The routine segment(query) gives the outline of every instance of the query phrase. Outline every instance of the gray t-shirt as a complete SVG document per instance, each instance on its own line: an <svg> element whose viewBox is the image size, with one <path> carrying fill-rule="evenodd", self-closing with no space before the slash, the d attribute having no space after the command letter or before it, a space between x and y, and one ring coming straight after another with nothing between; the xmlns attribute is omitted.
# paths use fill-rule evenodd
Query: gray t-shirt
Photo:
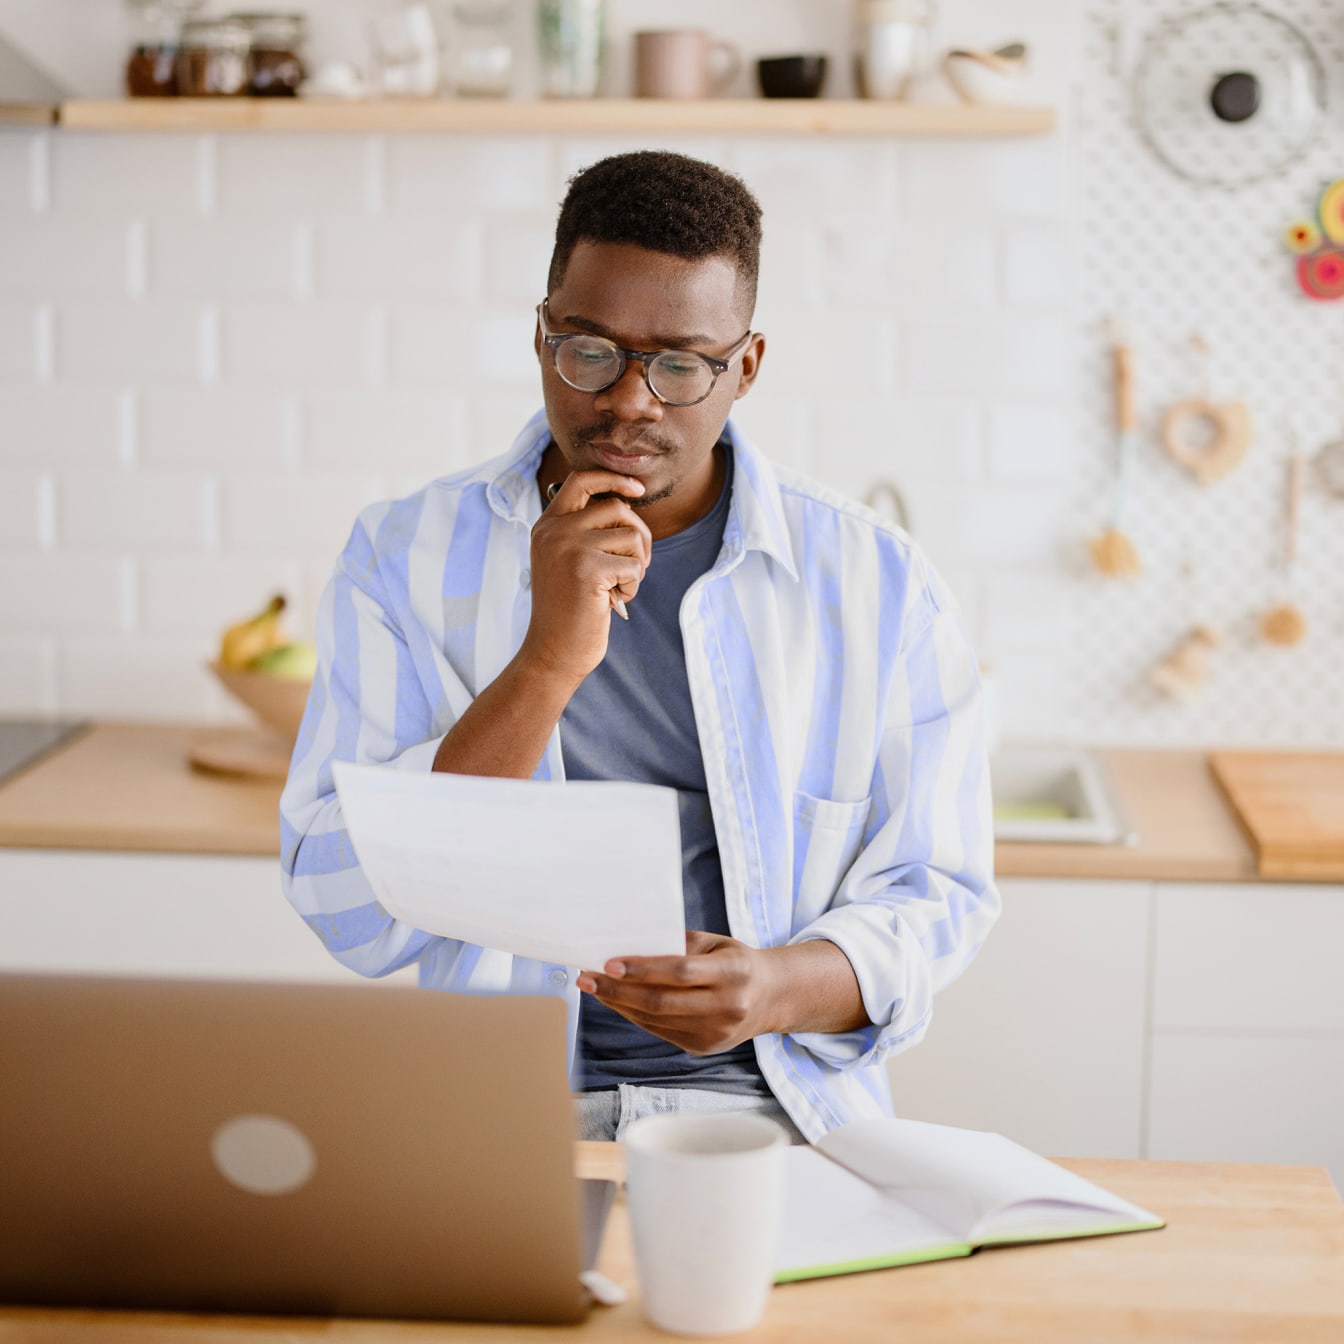
<svg viewBox="0 0 1344 1344"><path fill-rule="evenodd" d="M687 675L679 615L682 599L693 582L713 566L721 547L731 493L732 453L723 445L727 466L723 491L713 510L688 529L653 543L653 560L629 609L630 621L612 620L607 656L576 690L560 721L561 746L567 778L649 782L677 790L681 830L684 905L687 928L728 934L722 874ZM622 1082L662 1086L703 1086L726 1091L769 1095L750 1041L720 1055L694 1056L640 1028L587 994L582 997L579 1022L579 1076L583 1090L613 1087Z"/></svg>

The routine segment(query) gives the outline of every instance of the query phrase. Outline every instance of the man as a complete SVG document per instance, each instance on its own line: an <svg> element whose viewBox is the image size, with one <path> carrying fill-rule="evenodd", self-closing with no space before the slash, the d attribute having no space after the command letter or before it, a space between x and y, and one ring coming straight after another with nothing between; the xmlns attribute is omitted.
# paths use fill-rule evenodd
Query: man
<svg viewBox="0 0 1344 1344"><path fill-rule="evenodd" d="M545 405L504 457L362 513L320 606L317 675L281 808L286 895L337 957L363 975L380 975L417 961L422 986L463 991L565 994L570 1001L580 1133L611 1139L641 1112L669 1109L757 1109L812 1141L839 1123L891 1110L883 1061L924 1036L934 991L966 966L998 914L976 665L945 589L906 536L851 501L769 467L727 419L761 372L766 340L752 329L760 238L760 207L738 179L680 154L643 152L606 159L574 177L563 205L535 338ZM391 918L375 901L350 849L331 779L335 758L492 777L638 779L678 790L688 931L685 957L628 957L578 973L423 933ZM603 818L593 817L591 844L603 844Z"/></svg>

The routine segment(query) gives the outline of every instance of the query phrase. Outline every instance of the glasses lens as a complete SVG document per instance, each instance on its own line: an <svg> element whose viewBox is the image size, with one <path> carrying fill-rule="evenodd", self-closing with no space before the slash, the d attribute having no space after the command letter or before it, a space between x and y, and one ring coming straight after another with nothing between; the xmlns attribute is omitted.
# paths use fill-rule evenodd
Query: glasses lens
<svg viewBox="0 0 1344 1344"><path fill-rule="evenodd" d="M600 391L615 381L622 369L622 356L612 345L600 338L588 336L575 336L559 344L555 352L556 368L562 379L575 388L587 391Z"/></svg>
<svg viewBox="0 0 1344 1344"><path fill-rule="evenodd" d="M714 384L714 373L710 366L695 354L687 352L666 351L660 354L647 363L648 380L656 393L668 403L686 405L695 403L706 397Z"/></svg>

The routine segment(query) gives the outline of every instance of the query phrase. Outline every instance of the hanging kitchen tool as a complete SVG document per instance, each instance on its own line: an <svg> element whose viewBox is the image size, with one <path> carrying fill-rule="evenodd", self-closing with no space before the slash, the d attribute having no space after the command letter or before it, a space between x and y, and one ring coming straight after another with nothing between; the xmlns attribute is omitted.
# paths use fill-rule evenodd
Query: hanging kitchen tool
<svg viewBox="0 0 1344 1344"><path fill-rule="evenodd" d="M1255 3L1219 3L1166 21L1145 43L1134 79L1135 114L1143 136L1158 157L1180 176L1195 182L1231 187L1268 178L1302 156L1322 127L1326 105L1326 80L1321 58L1298 27Z"/></svg>
<svg viewBox="0 0 1344 1344"><path fill-rule="evenodd" d="M1200 393L1171 406L1164 418L1161 435L1163 446L1170 457L1192 474L1199 484L1207 487L1222 479L1242 464L1252 441L1252 416L1246 403L1235 399L1219 402L1213 401L1209 346L1202 336L1195 335L1190 342L1199 366Z"/></svg>
<svg viewBox="0 0 1344 1344"><path fill-rule="evenodd" d="M1214 651L1223 643L1220 633L1213 627L1196 619L1181 639L1149 673L1149 683L1172 699L1185 702L1194 698L1210 674ZM1181 573L1184 604L1188 620L1200 605L1197 595L1197 572L1193 561L1187 558L1182 565Z"/></svg>
<svg viewBox="0 0 1344 1344"><path fill-rule="evenodd" d="M1137 577L1142 567L1133 544L1122 529L1134 459L1137 421L1134 392L1133 354L1124 323L1118 319L1111 319L1113 397L1116 437L1116 473L1109 528L1088 542L1092 563L1102 574L1115 578Z"/></svg>
<svg viewBox="0 0 1344 1344"><path fill-rule="evenodd" d="M1306 461L1298 449L1296 435L1292 434L1288 459L1284 494L1285 512L1283 526L1283 540L1284 548L1282 565L1286 592L1283 600L1263 614L1260 621L1260 634L1269 643L1283 647L1290 647L1301 643L1307 632L1306 617L1292 599L1296 574L1301 503Z"/></svg>
<svg viewBox="0 0 1344 1344"><path fill-rule="evenodd" d="M1344 440L1338 440L1323 446L1316 455L1315 462L1317 478L1323 488L1337 497L1344 498Z"/></svg>
<svg viewBox="0 0 1344 1344"><path fill-rule="evenodd" d="M1299 286L1308 297L1320 301L1332 301L1344 296L1344 179L1337 179L1325 185L1318 198L1315 219L1295 221L1285 232L1286 245L1297 256L1296 275Z"/></svg>

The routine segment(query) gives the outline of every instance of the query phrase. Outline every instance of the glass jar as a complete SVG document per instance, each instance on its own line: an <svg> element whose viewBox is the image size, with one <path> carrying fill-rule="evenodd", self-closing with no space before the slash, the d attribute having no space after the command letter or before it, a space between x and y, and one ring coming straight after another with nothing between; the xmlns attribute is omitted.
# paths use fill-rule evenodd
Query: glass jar
<svg viewBox="0 0 1344 1344"><path fill-rule="evenodd" d="M153 97L172 96L177 92L175 67L182 23L200 9L202 0L125 0L131 43L125 74L126 91L129 97Z"/></svg>
<svg viewBox="0 0 1344 1344"><path fill-rule="evenodd" d="M306 16L299 13L235 13L229 18L247 27L250 37L248 93L257 97L296 96L305 76L302 54L307 30Z"/></svg>
<svg viewBox="0 0 1344 1344"><path fill-rule="evenodd" d="M455 94L468 97L506 97L511 91L513 60L512 30L514 19L514 0L456 0L451 9L453 24L450 63L450 78Z"/></svg>
<svg viewBox="0 0 1344 1344"><path fill-rule="evenodd" d="M606 25L605 0L538 0L537 10L541 90L544 97L589 98L597 96L601 81Z"/></svg>
<svg viewBox="0 0 1344 1344"><path fill-rule="evenodd" d="M246 26L231 19L195 20L183 25L176 65L177 92L184 97L240 96L248 93L251 34Z"/></svg>

